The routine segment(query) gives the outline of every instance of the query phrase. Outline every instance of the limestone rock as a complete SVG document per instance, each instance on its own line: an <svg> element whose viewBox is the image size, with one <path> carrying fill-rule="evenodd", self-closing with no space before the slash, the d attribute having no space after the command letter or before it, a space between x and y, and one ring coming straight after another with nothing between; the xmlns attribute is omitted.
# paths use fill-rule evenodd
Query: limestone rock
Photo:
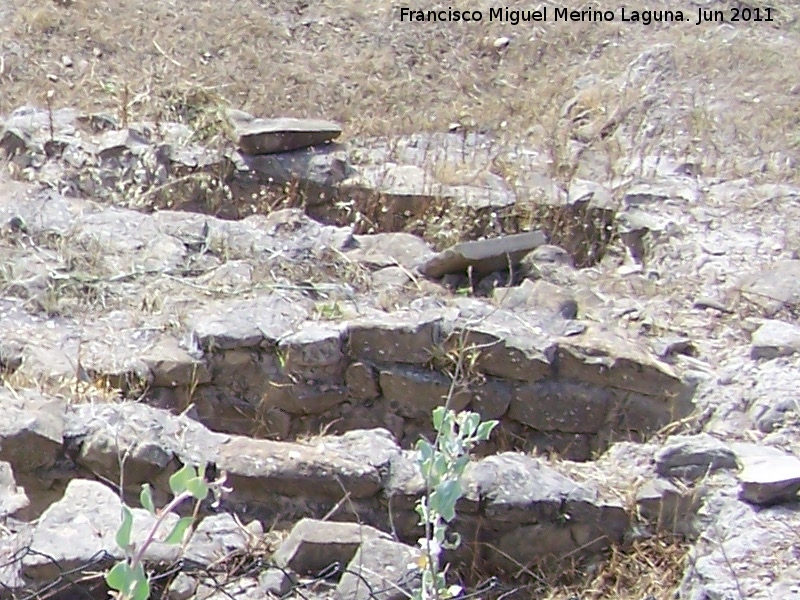
<svg viewBox="0 0 800 600"><path fill-rule="evenodd" d="M405 600L418 585L414 578L409 576L409 565L414 564L420 553L419 549L392 540L387 537L371 536L362 541L339 582L336 591L336 598L342 600Z"/></svg>
<svg viewBox="0 0 800 600"><path fill-rule="evenodd" d="M494 271L508 269L510 265L515 265L530 251L547 243L546 235L539 231L523 233L477 241L460 243L430 258L418 267L421 273L430 278L438 278L450 273L463 273L470 267L476 276L486 275Z"/></svg>
<svg viewBox="0 0 800 600"><path fill-rule="evenodd" d="M800 352L800 328L796 325L782 321L769 319L764 321L761 325L752 335L751 357L755 359L771 359L781 356L788 356Z"/></svg>
<svg viewBox="0 0 800 600"><path fill-rule="evenodd" d="M359 547L364 541L374 538L387 538L386 534L369 526L353 523L328 522L306 518L298 522L292 529L291 533L279 546L272 558L277 567L288 568L301 575L315 575L329 568L332 564L337 563L341 566L350 563Z"/></svg>
<svg viewBox="0 0 800 600"><path fill-rule="evenodd" d="M735 469L737 465L736 455L726 444L707 434L702 434L694 436L673 436L668 439L666 444L655 456L657 472L664 477L679 478L690 480L698 479L719 469Z"/></svg>
<svg viewBox="0 0 800 600"><path fill-rule="evenodd" d="M235 129L238 144L242 151L249 155L268 154L285 152L326 143L338 137L341 133L341 127L333 122L316 119L283 118L269 119L254 118L239 111L234 111L230 116Z"/></svg>
<svg viewBox="0 0 800 600"><path fill-rule="evenodd" d="M76 479L68 484L63 498L48 508L42 515L34 529L31 550L22 560L23 575L27 578L41 582L56 580L65 570L81 568L102 556L118 559L123 557L122 552L116 545L115 536L120 523L120 499L110 488L98 482ZM133 508L132 542L141 544L156 519L144 509ZM156 542L149 546L144 560L173 562L178 557L179 547ZM165 517L163 526L168 532L178 520L178 516L171 513ZM104 568L111 565L107 558L100 563Z"/></svg>
<svg viewBox="0 0 800 600"><path fill-rule="evenodd" d="M800 459L789 455L779 456L748 457L743 462L743 469L739 476L741 483L740 498L753 504L768 506L796 501L798 492L800 488Z"/></svg>

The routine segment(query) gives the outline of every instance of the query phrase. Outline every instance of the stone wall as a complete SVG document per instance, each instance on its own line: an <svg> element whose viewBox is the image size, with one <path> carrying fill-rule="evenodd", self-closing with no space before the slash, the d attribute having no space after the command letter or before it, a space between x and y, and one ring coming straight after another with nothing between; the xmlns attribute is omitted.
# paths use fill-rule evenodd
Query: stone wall
<svg viewBox="0 0 800 600"><path fill-rule="evenodd" d="M13 418L4 423L4 439L0 460L9 466L5 478L8 489L17 491L13 502L5 502L6 513L30 519L59 499L74 482L86 479L123 483L130 505L137 506L141 483L151 483L158 505L170 496L169 477L184 464L208 465L210 477L224 472L231 490L217 509L266 523L291 523L306 517L362 522L393 533L402 541L414 545L421 532L413 505L425 490L414 452L400 449L390 433L381 429L352 431L340 436L325 435L299 442L282 442L215 433L187 417L135 403L100 405L71 405L29 392L24 398L0 391L0 408ZM544 565L546 561L590 555L621 541L633 518L620 500L589 478L576 479L558 464L516 453L502 453L470 463L463 483L467 492L459 503L456 528L463 536L462 556L505 569L519 563ZM614 463L600 468L609 474L618 467ZM25 489L14 487L23 481Z"/></svg>
<svg viewBox="0 0 800 600"><path fill-rule="evenodd" d="M292 320L303 312L275 296L259 304L243 303L209 307L191 318L190 326L204 357L184 365L182 373L156 375L151 397L154 404L180 412L192 404L198 418L211 429L275 439L293 439L326 431L338 433L354 429L383 427L409 448L421 434L430 434L430 410L444 403L450 391L452 375L460 354L462 375L454 387L450 407L477 411L486 419L500 419L497 438L485 450L551 450L573 460L586 460L615 440L642 440L659 428L692 412L692 388L668 366L656 360L643 348L608 328L572 322L565 330L563 321L537 324L535 315L523 325L515 314L473 300L445 307L412 309L393 313L372 312L349 321L303 321L283 331L275 315ZM270 316L254 316L253 311L273 311Z"/></svg>

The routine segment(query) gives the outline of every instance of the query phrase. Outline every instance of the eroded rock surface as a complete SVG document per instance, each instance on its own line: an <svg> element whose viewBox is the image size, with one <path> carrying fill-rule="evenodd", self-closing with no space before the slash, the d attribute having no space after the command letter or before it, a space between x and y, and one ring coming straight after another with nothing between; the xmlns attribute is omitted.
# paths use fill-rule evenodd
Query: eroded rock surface
<svg viewBox="0 0 800 600"><path fill-rule="evenodd" d="M796 458L798 347L796 327L796 188L791 185L705 177L692 159L643 154L632 163L603 164L591 141L635 134L621 111L601 117L586 109L579 90L560 117L573 125L568 159L576 162L568 185L555 176L541 151L502 149L484 132L434 133L330 143L341 131L331 123L239 121L238 148L204 148L179 124L119 123L27 107L6 118L0 136L4 169L29 183L0 178L0 413L0 512L12 525L0 537L3 553L30 546L38 552L0 570L0 580L16 589L60 577L62 566L84 568L99 551L110 564L120 502L111 486L122 479L126 498L135 500L140 483L150 483L159 502L170 498L169 476L185 464L208 465L211 475L225 474L232 491L213 506L207 501L183 559L209 567L266 546L271 524L300 521L260 574L250 573L221 585L186 571L169 584L174 597L258 597L291 592L322 571L326 594L342 598L393 597L417 584L407 573L421 532L414 506L425 490L412 448L420 436L433 437L429 412L444 403L500 421L495 435L469 464L454 524L466 544L450 558L512 571L523 565L559 568L566 556L590 559L642 532L678 532L695 544L680 593L687 597L783 597L791 587L791 544L786 532L800 485ZM666 44L639 55L614 84L640 86L652 125L669 123L662 91L676 76L674 49ZM502 176L494 166L511 159L519 168ZM177 558L166 550L148 557L153 564Z"/></svg>

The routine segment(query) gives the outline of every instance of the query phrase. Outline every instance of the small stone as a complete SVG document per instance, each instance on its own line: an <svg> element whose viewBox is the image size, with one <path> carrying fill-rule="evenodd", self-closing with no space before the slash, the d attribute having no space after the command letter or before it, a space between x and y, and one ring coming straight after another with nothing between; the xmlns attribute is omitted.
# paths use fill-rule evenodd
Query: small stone
<svg viewBox="0 0 800 600"><path fill-rule="evenodd" d="M786 356L800 352L800 326L777 320L765 320L752 336L751 358L756 359L771 359L782 356Z"/></svg>
<svg viewBox="0 0 800 600"><path fill-rule="evenodd" d="M705 309L709 308L717 310L724 313L732 313L733 311L727 307L722 303L712 298L704 297L699 297L694 300L692 307L694 308L701 309Z"/></svg>
<svg viewBox="0 0 800 600"><path fill-rule="evenodd" d="M67 55L63 55L61 58L61 63L64 68L71 68L75 65L71 57Z"/></svg>
<svg viewBox="0 0 800 600"><path fill-rule="evenodd" d="M681 354L691 356L696 354L696 348L690 339L680 336L666 336L657 339L653 344L653 348L659 358L663 359L676 354Z"/></svg>
<svg viewBox="0 0 800 600"><path fill-rule="evenodd" d="M353 523L327 522L306 518L298 522L293 528L290 534L279 546L272 557L275 564L280 568L287 568L301 575L314 575L326 569L334 562L344 565L350 562L364 539L386 537L381 532L369 526Z"/></svg>
<svg viewBox="0 0 800 600"><path fill-rule="evenodd" d="M376 398L380 395L380 391L378 387L377 376L372 368L367 364L360 362L355 362L349 365L345 373L345 379L348 391L353 398L357 400L368 400Z"/></svg>
<svg viewBox="0 0 800 600"><path fill-rule="evenodd" d="M511 40L507 37L497 37L493 42L493 47L498 50L503 49L509 45Z"/></svg>
<svg viewBox="0 0 800 600"><path fill-rule="evenodd" d="M281 597L288 593L293 583L292 580L284 570L277 568L270 568L262 572L259 578L259 587L263 592Z"/></svg>
<svg viewBox="0 0 800 600"><path fill-rule="evenodd" d="M701 434L696 436L674 436L668 440L667 444L656 454L656 471L661 475L667 477L676 477L693 480L719 469L732 469L737 466L736 457L733 451L722 442L707 434Z"/></svg>
<svg viewBox="0 0 800 600"><path fill-rule="evenodd" d="M186 573L179 573L171 582L167 592L169 600L187 600L193 596L197 590L198 582Z"/></svg>
<svg viewBox="0 0 800 600"><path fill-rule="evenodd" d="M789 455L780 457L768 456L747 458L743 459L744 467L740 475L741 486L739 495L740 499L757 505L766 506L797 501L797 494L800 489L800 459Z"/></svg>

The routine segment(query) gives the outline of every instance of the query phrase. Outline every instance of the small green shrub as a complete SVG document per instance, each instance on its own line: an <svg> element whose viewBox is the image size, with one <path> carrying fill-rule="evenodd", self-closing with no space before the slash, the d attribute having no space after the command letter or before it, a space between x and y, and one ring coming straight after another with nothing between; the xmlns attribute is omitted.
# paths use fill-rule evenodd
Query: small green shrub
<svg viewBox="0 0 800 600"><path fill-rule="evenodd" d="M420 524L425 526L425 536L418 541L423 554L418 565L422 571L421 587L413 596L414 600L442 600L458 596L461 592L461 586L455 585L448 586L446 580L446 568L440 567L440 557L443 550L457 548L461 542L458 533L448 537L447 525L455 519L457 502L464 494L461 480L465 469L470 459L470 452L477 443L488 440L498 421L481 422L480 415L466 411L457 413L444 407L438 407L433 412L433 424L437 434L434 444L422 438L415 447L419 453L418 462L426 487L426 494L417 501L416 510L420 517Z"/></svg>
<svg viewBox="0 0 800 600"><path fill-rule="evenodd" d="M117 600L148 600L150 596L150 581L144 570L143 559L147 549L156 539L156 535L167 517L181 504L190 498L194 498L198 504L207 498L210 490L217 496L222 489L224 478L209 484L205 479L205 467L196 468L186 465L170 477L169 484L174 498L160 510L155 509L150 484L143 484L140 496L141 505L156 519L141 545L136 548L132 542L133 512L127 505L122 504L122 522L116 534L116 543L125 554L126 558L120 561L106 573L105 579L108 586L112 589ZM181 544L194 520L192 516L180 518L165 538L159 541L169 544Z"/></svg>

